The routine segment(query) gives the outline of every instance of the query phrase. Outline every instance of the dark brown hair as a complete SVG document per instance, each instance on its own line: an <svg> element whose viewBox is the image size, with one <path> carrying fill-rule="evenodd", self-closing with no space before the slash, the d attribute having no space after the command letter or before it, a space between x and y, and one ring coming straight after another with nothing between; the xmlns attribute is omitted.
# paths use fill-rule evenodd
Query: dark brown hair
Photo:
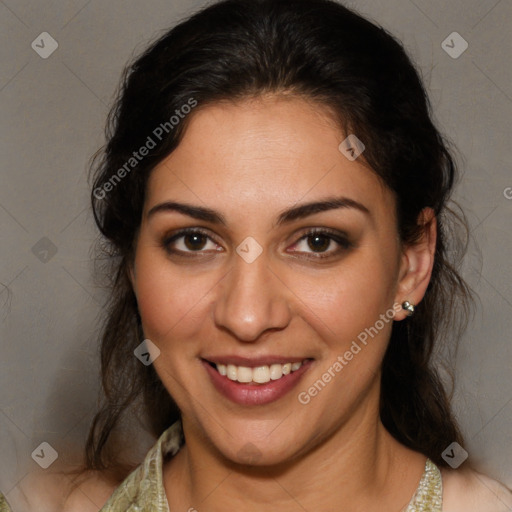
<svg viewBox="0 0 512 512"><path fill-rule="evenodd" d="M434 346L445 337L453 347L461 331L450 327L463 325L470 311L471 293L456 269L464 242L455 228L465 221L447 207L456 179L456 166L447 142L433 124L429 101L419 75L401 44L387 31L332 0L227 0L211 5L169 30L126 68L116 102L108 117L106 147L93 159L94 184L91 198L95 220L101 233L111 288L101 342L102 404L93 421L86 446L86 466L92 469L113 468L120 463L109 439L127 411L141 415L156 438L179 417L179 411L151 365L145 366L132 354L143 338L136 300L126 273L133 257L145 196L146 184L152 169L177 147L193 113L181 115L177 124L169 121L193 101L200 107L223 100L236 101L269 93L283 93L315 101L334 114L345 133L355 133L365 144L364 160L395 194L399 236L404 244L415 243L422 230L417 221L422 208L431 207L436 214L439 232L432 278L424 298L415 315L402 322L395 322L382 369L381 418L388 431L401 443L424 454L441 466L447 465L440 455L452 441L463 443L444 388L436 368ZM131 168L126 166L135 151L146 144L150 136L157 144Z"/></svg>

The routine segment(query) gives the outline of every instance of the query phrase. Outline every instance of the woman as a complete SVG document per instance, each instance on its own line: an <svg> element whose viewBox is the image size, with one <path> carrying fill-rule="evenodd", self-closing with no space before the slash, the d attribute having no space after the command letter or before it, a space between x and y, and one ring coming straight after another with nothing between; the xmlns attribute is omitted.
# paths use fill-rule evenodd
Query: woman
<svg viewBox="0 0 512 512"><path fill-rule="evenodd" d="M132 511L302 510L498 512L512 509L512 495L505 486L470 469L464 459L463 440L431 356L439 339L454 343L469 310L470 292L447 255L447 231L453 221L447 208L457 172L446 143L432 123L424 87L401 45L388 33L339 4L326 0L227 0L208 7L165 34L127 70L119 99L111 114L107 148L98 162L92 198L96 222L111 246L113 291L102 341L102 365L105 403L92 425L87 446L87 468L97 471L123 467L107 440L126 412L140 410L158 439L140 467L126 469L100 500L93 486L72 494L64 510L81 510L93 501L105 512Z"/></svg>

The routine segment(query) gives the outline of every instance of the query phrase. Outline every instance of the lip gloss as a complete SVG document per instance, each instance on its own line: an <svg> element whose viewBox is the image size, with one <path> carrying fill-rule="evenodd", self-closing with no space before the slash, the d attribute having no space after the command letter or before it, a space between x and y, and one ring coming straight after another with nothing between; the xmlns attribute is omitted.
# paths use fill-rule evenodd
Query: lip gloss
<svg viewBox="0 0 512 512"><path fill-rule="evenodd" d="M311 360L304 362L301 367L297 370L276 380L272 380L265 384L243 383L230 380L227 376L223 376L207 362L203 360L202 363L210 378L215 388L224 396L233 402L242 405L248 406L268 404L277 400L282 397L294 388L301 378L311 365Z"/></svg>

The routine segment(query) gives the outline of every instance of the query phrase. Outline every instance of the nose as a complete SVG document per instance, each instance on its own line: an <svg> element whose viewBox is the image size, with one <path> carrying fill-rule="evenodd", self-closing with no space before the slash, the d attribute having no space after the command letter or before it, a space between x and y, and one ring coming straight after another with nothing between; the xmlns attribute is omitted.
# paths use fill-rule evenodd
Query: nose
<svg viewBox="0 0 512 512"><path fill-rule="evenodd" d="M289 290L270 268L263 252L253 263L248 263L235 254L233 266L231 270L219 283L214 311L215 324L220 328L226 329L239 340L245 342L255 342L267 331L284 329L289 323L291 318L289 302Z"/></svg>

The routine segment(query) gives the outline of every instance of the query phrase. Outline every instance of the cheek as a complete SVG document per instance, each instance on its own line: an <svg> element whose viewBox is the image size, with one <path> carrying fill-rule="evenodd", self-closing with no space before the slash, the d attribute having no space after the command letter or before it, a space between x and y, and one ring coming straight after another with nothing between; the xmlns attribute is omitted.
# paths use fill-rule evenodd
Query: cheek
<svg viewBox="0 0 512 512"><path fill-rule="evenodd" d="M394 275L397 271L390 263L373 251L360 251L345 260L339 267L321 275L303 275L290 281L290 287L304 305L303 310L309 324L316 326L316 330L325 333L325 339L330 339L334 343L346 343L348 339L352 339L366 328L372 326L379 318L393 307L395 288Z"/></svg>
<svg viewBox="0 0 512 512"><path fill-rule="evenodd" d="M377 380L393 324L393 297L388 288L392 288L390 281L383 278L383 267L376 265L371 272L348 266L321 282L323 293L313 290L311 286L303 286L302 292L304 320L315 333L318 360L315 371L301 384L297 399L302 404L307 404L314 417L323 418L327 424L332 420L332 411L344 414L357 405L365 394L370 392Z"/></svg>
<svg viewBox="0 0 512 512"><path fill-rule="evenodd" d="M336 361L338 356L346 355L345 359L350 363L349 373L346 368L344 374L355 372L359 373L364 370L371 370L371 374L377 370L386 349L393 322L393 305L383 297L354 296L354 288L347 286L342 289L339 285L332 293L323 297L322 302L316 297L304 297L303 319L314 333L318 343L317 347L323 371ZM343 366L349 363L342 362Z"/></svg>
<svg viewBox="0 0 512 512"><path fill-rule="evenodd" d="M146 337L151 339L164 341L166 337L178 332L185 337L187 331L192 332L198 328L198 320L201 315L202 307L207 303L208 295L206 291L213 286L214 280L209 287L206 279L195 276L176 268L171 270L170 265L160 264L157 258L141 257L138 262L136 287L138 304Z"/></svg>

